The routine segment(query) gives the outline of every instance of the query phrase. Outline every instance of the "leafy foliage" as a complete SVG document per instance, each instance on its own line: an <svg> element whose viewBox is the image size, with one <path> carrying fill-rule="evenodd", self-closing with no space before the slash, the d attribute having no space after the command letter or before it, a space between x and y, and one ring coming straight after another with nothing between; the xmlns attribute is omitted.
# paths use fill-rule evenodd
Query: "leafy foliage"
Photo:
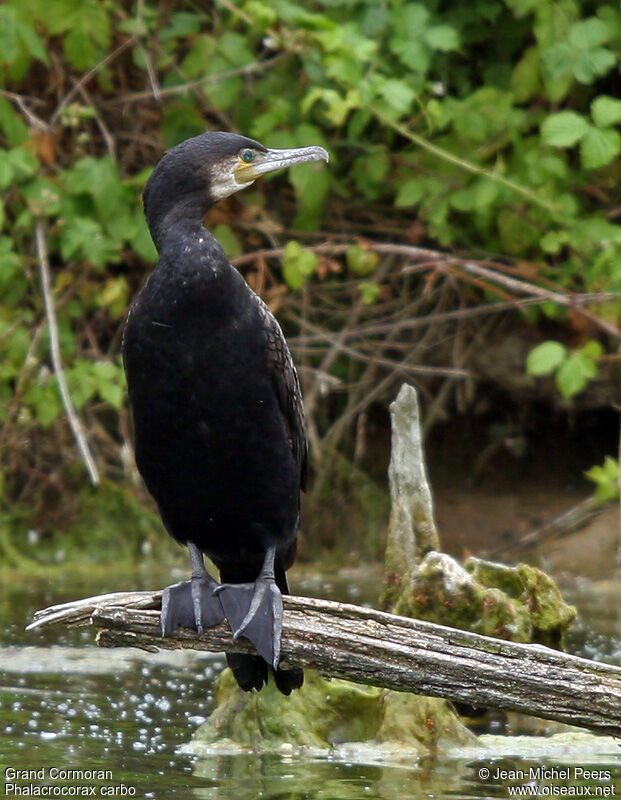
<svg viewBox="0 0 621 800"><path fill-rule="evenodd" d="M321 143L332 151L331 168L302 164L286 178L292 190L270 198L270 207L298 231L342 233L346 224L354 241L345 254L346 272L359 279L362 301L372 307L381 298L377 255L364 245L378 218L405 243L434 242L445 248L500 253L528 266L530 276L577 291L621 291L621 229L618 205L621 147L618 54L621 49L621 11L614 0L487 0L458 4L437 0L333 0L302 4L286 0L246 0L240 4L122 3L118 0L8 0L0 9L0 200L0 421L16 455L15 470L50 472L49 456L30 456L19 444L42 427L59 435L62 409L51 369L33 243L35 219L46 219L63 358L76 405L85 413L99 452L118 470L123 469L122 448L108 454L126 438L123 377L118 355L123 314L156 255L144 221L138 196L161 149L212 126L235 128L276 147ZM240 253L244 244L273 245L278 227L265 217L262 194L275 185L271 180L235 199L232 213L215 219L214 227L231 257ZM554 373L563 396L572 398L597 372L600 354L590 342L569 351L558 345L530 354L531 374ZM343 274L294 241L283 244L282 288L298 289L310 280L341 280ZM29 483L23 478L5 491L17 494ZM606 307L610 319L619 319L619 303ZM545 312L558 318L559 309L548 304Z"/></svg>
<svg viewBox="0 0 621 800"><path fill-rule="evenodd" d="M584 390L590 381L596 378L598 374L598 361L604 353L602 345L596 341L589 341L579 349L571 351L559 342L547 341L539 345L531 351L527 359L527 372L532 375L539 376L555 373L556 386L565 399L570 399Z"/></svg>

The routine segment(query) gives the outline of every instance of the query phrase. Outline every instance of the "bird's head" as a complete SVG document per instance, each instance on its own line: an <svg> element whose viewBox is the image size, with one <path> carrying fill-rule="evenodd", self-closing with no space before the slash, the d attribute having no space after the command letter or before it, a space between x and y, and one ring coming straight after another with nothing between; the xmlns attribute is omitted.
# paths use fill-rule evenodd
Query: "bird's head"
<svg viewBox="0 0 621 800"><path fill-rule="evenodd" d="M158 163L145 188L144 195L145 214L156 244L161 237L161 227L172 212L175 218L202 218L210 206L252 184L258 177L296 164L330 159L325 148L317 146L289 149L269 149L256 141L240 135L226 132L208 132L184 141L167 152Z"/></svg>

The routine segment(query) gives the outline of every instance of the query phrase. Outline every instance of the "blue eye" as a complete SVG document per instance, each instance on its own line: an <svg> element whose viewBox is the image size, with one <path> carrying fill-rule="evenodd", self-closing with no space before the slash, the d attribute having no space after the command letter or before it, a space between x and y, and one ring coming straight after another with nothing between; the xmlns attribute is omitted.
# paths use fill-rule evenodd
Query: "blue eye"
<svg viewBox="0 0 621 800"><path fill-rule="evenodd" d="M241 153L241 157L244 162L249 163L253 161L255 155L253 150L249 149L244 149Z"/></svg>

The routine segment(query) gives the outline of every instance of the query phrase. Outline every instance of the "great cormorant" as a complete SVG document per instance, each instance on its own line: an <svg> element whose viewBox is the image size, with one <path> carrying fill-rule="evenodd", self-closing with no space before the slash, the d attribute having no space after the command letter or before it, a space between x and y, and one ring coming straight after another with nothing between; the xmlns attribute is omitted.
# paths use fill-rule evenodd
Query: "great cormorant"
<svg viewBox="0 0 621 800"><path fill-rule="evenodd" d="M227 618L236 638L242 635L254 644L259 655L226 654L240 687L259 690L268 680L268 664L273 667L277 686L286 694L303 683L301 669L279 669L283 593L289 592L285 573L295 558L300 489L305 487L307 463L302 401L296 370L278 322L229 261L213 235L202 225L206 211L216 202L252 184L261 175L302 162L328 160L328 153L320 146L274 151L251 139L227 132L208 132L178 144L162 157L144 188L145 217L161 259L130 309L123 337L123 354L134 424L136 463L147 487L157 503L166 528L174 538L188 547L192 565L192 580L165 588L162 605L162 636L183 625L201 631ZM220 584L204 569L203 554L207 554L220 570Z"/></svg>

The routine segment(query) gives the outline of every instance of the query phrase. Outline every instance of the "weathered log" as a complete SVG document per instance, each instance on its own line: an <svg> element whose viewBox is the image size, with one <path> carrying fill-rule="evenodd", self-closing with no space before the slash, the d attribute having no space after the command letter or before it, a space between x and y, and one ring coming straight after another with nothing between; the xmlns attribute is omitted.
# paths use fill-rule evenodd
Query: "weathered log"
<svg viewBox="0 0 621 800"><path fill-rule="evenodd" d="M538 645L517 644L354 605L300 597L285 597L282 652L283 666L297 665L316 669L325 676L449 699L473 705L511 710L621 736L621 667L593 662ZM185 629L166 639L160 638L160 591L123 593L99 596L38 611L29 629L60 621L66 624L92 624L100 629L96 640L101 647L130 646L149 650L186 648L198 650L252 652L252 646L244 641L234 642L226 622L200 636Z"/></svg>

